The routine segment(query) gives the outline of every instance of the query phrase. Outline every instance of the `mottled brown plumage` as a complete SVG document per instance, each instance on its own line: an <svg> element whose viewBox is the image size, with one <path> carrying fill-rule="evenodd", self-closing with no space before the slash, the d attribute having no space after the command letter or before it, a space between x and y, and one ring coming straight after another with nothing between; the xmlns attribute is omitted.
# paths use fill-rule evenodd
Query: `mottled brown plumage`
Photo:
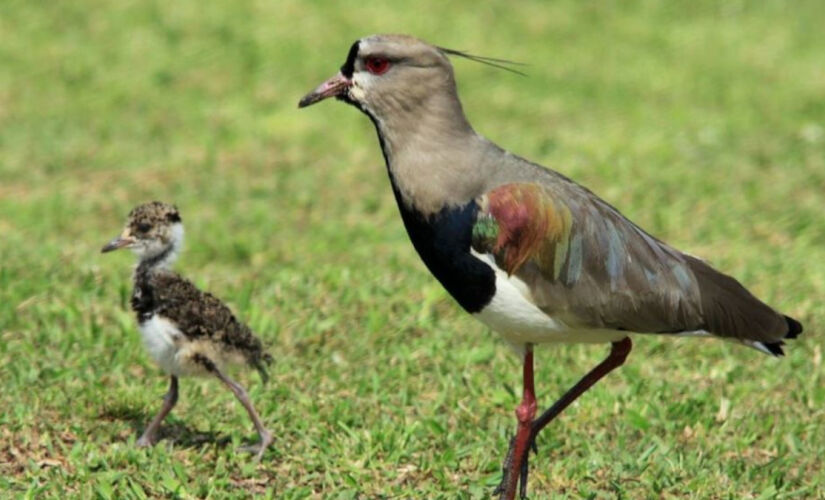
<svg viewBox="0 0 825 500"><path fill-rule="evenodd" d="M183 227L177 207L159 202L151 202L136 207L131 211L124 232L104 247L104 252L122 248L131 248L140 259L134 273L134 286L131 301L146 348L161 368L171 376L171 383L162 408L136 443L141 447L154 444L158 427L177 401L179 375L207 374L216 376L231 390L246 409L261 438L261 442L249 448L259 460L272 439L271 434L265 429L246 392L242 387L223 373L225 365L235 362L245 363L257 369L263 379L267 378L264 365L273 359L264 349L261 342L246 325L238 320L228 307L212 294L200 291L194 284L169 269L182 245Z"/></svg>
<svg viewBox="0 0 825 500"><path fill-rule="evenodd" d="M135 275L135 285L131 301L132 309L136 312L139 322L156 314L169 320L179 329L187 341L208 341L227 358L238 355L261 373L262 377L266 379L264 364L272 361L271 355L264 351L262 343L244 323L240 322L228 307L211 293L201 291L192 283L174 272L164 269L157 269L144 272L139 268Z"/></svg>

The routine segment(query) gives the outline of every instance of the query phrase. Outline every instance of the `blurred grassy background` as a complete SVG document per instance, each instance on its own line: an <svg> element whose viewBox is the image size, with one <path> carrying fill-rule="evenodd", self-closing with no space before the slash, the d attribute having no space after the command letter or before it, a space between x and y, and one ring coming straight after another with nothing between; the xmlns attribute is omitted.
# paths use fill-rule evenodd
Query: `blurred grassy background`
<svg viewBox="0 0 825 500"><path fill-rule="evenodd" d="M532 498L825 498L825 397L820 330L825 323L825 229L822 218L825 177L825 4L818 2L553 2L413 2L194 1L52 2L7 0L0 4L0 336L0 489L11 495L90 498L199 497L485 497L497 482L520 391L520 367L501 341L460 311L419 262L400 223L370 122L350 107L331 102L298 112L297 99L339 68L353 39L375 32L409 32L441 45L529 63L527 79L463 60L455 61L462 100L477 130L516 153L559 170L594 190L651 233L730 272L766 300L806 323L807 334L780 360L722 342L639 338L628 364L590 392L541 436L531 478ZM150 451L133 449L134 438L158 407L167 382L144 353L129 308L131 255L99 255L100 246L117 234L130 207L153 198L173 202L182 210L189 240L178 269L227 301L266 340L277 360L268 386L241 374L277 440L258 468L232 450L255 435L233 397L214 381L184 381L181 402L164 427L167 438ZM606 347L542 347L537 356L539 406L545 406L606 354Z"/></svg>

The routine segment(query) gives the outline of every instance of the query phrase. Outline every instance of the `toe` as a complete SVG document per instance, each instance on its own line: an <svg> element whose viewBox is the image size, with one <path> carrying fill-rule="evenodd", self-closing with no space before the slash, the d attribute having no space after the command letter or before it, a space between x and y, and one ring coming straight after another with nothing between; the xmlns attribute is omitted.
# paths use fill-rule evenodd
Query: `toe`
<svg viewBox="0 0 825 500"><path fill-rule="evenodd" d="M238 449L239 452L248 453L256 453L260 452L261 448L262 448L260 443L257 443L259 444L240 446Z"/></svg>
<svg viewBox="0 0 825 500"><path fill-rule="evenodd" d="M239 451L244 452L255 454L254 461L259 462L263 456L266 450L273 440L271 433L267 432L261 434L261 442L251 445L243 446L239 448Z"/></svg>
<svg viewBox="0 0 825 500"><path fill-rule="evenodd" d="M141 436L135 443L136 447L141 448L153 447L154 443L152 439L146 436Z"/></svg>

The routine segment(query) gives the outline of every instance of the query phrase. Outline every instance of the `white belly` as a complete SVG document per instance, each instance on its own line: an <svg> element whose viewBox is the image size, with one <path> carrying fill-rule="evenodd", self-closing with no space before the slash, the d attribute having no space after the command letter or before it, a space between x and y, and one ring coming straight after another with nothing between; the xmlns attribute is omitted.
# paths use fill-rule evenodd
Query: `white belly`
<svg viewBox="0 0 825 500"><path fill-rule="evenodd" d="M173 375L181 375L181 369L177 359L178 347L182 334L174 324L168 320L157 315L153 315L150 319L139 324L139 329L142 335L144 345L155 362L167 373Z"/></svg>
<svg viewBox="0 0 825 500"><path fill-rule="evenodd" d="M496 292L489 304L474 316L499 334L515 347L521 348L526 344L560 342L591 343L614 342L627 336L627 332L603 329L582 329L572 328L563 322L550 316L541 310L529 299L530 295L527 285L515 276L509 276L495 264L493 257L488 254L479 254L473 251L474 255L493 268L496 276Z"/></svg>

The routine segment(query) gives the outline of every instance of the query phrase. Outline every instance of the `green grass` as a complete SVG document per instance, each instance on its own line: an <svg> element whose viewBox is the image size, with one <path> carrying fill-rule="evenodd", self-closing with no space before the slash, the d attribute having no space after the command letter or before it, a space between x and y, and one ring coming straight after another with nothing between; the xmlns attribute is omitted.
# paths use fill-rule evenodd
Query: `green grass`
<svg viewBox="0 0 825 500"><path fill-rule="evenodd" d="M527 62L528 79L462 60L455 62L463 103L477 130L514 152L557 169L593 189L650 232L740 278L761 297L804 322L808 333L779 360L725 342L639 337L627 364L583 397L541 436L530 482L534 498L825 498L825 382L820 331L825 324L825 227L822 223L825 186L825 5L820 2L614 2L523 2L516 5L470 2L267 2L45 2L9 0L0 3L0 336L0 488L4 498L242 497L251 494L281 498L480 498L496 485L521 388L518 361L497 337L460 311L420 263L403 232L370 122L350 107L330 102L298 112L297 99L339 68L353 39L374 32L408 32L449 47ZM255 436L242 409L215 380L184 380L181 401L164 428L165 439L154 450L135 450L134 439L160 404L167 380L144 354L128 304L132 256L98 254L134 204L154 198L177 203L182 212L189 240L178 269L227 301L268 343L276 359L267 387L253 375L239 373L277 439L260 467L232 450ZM537 391L544 407L607 353L605 346L549 347L537 351Z"/></svg>

